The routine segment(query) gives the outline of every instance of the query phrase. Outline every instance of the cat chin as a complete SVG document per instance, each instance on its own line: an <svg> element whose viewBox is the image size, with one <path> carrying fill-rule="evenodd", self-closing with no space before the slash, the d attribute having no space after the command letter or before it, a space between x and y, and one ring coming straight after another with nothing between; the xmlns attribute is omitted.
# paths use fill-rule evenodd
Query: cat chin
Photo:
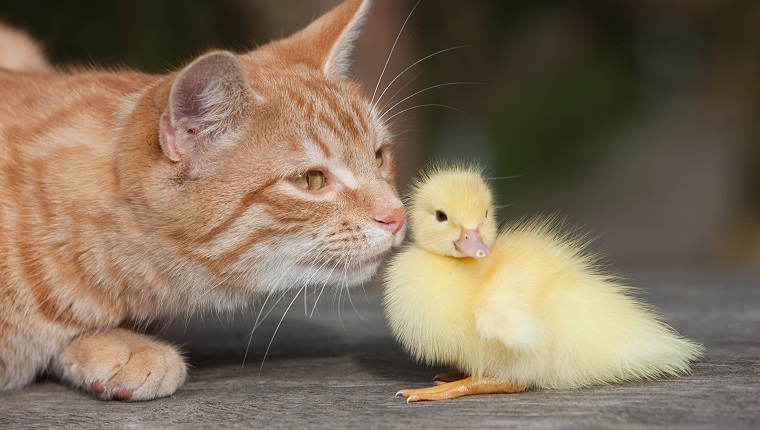
<svg viewBox="0 0 760 430"><path fill-rule="evenodd" d="M350 288L355 287L368 282L377 271L380 266L382 259L382 255L380 255L377 260L372 262L368 262L361 266L354 268L354 271L353 275L349 275L351 278L351 282L344 282L342 286L345 288Z"/></svg>

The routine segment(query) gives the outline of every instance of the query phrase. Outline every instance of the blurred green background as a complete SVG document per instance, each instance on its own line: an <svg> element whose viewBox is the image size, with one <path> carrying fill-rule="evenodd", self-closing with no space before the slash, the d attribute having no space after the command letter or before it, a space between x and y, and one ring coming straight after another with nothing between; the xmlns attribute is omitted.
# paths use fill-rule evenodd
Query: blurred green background
<svg viewBox="0 0 760 430"><path fill-rule="evenodd" d="M383 76L381 90L409 65L440 50L469 45L433 56L398 77L381 102L388 108L407 96L436 85L393 108L389 116L413 107L393 118L400 145L400 182L405 185L420 167L432 160L475 160L486 166L495 179L503 221L537 213L557 213L597 238L592 248L603 252L612 266L663 266L760 267L760 3L756 0L592 0L580 1L528 0L463 2L450 0L422 0L411 16ZM206 49L219 46L240 52L294 32L338 1L271 0L165 1L131 0L54 2L5 0L0 5L0 18L40 38L55 63L137 68L156 74L176 67ZM401 25L417 2L410 0L375 0L355 55L357 76L371 96Z"/></svg>

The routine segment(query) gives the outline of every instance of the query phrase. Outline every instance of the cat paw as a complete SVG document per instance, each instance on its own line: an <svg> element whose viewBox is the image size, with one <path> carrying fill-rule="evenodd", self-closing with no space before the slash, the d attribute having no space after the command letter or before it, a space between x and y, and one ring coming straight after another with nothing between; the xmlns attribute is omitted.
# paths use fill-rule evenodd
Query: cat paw
<svg viewBox="0 0 760 430"><path fill-rule="evenodd" d="M122 329L99 333L95 332L82 335L70 343L60 355L57 365L64 380L105 400L143 401L172 395L185 381L187 370L187 366L178 350L171 346L160 342L149 336Z"/></svg>

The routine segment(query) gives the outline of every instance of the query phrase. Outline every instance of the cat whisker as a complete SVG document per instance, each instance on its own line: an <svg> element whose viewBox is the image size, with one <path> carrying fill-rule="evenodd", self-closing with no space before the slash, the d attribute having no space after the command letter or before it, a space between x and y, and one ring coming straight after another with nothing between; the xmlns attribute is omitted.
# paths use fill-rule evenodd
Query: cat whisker
<svg viewBox="0 0 760 430"><path fill-rule="evenodd" d="M308 314L308 306L307 302L308 294L308 289L306 289L303 294L304 304L304 315L307 316Z"/></svg>
<svg viewBox="0 0 760 430"><path fill-rule="evenodd" d="M306 287L313 277L328 263L333 259L331 257L325 261L304 283L304 284L298 291L295 295L293 299L285 310L274 332L263 357L262 362L259 373L263 370L263 366L266 358L276 335L285 317L297 298L299 294L304 291Z"/></svg>
<svg viewBox="0 0 760 430"><path fill-rule="evenodd" d="M446 86L459 85L483 85L483 83L473 82L448 82L450 83L437 84L416 92L412 94L397 102L389 108L383 111L383 113L379 116L383 117L390 112L395 108L403 103L408 100L424 92L437 88Z"/></svg>
<svg viewBox="0 0 760 430"><path fill-rule="evenodd" d="M281 300L287 295L287 291L283 291L280 296L271 306L261 319L261 315L270 297L276 292L280 282L283 278L284 274L292 268L297 262L292 263L289 267L278 280L273 288L271 289L262 305L250 335L252 337L255 331L263 322L266 318L274 309ZM321 256L323 252L318 252L313 258L310 264L314 264ZM308 281L323 267L325 263L313 274L309 278L306 283L308 286ZM308 253L317 248L316 244L306 252ZM250 338L249 340L249 346L250 344Z"/></svg>
<svg viewBox="0 0 760 430"><path fill-rule="evenodd" d="M408 108L396 113L387 119L386 121L390 121L397 116L409 111L415 109L423 107L441 107L451 109L456 111L462 114L466 113L461 110L448 105L431 103L432 104L424 104L418 105Z"/></svg>
<svg viewBox="0 0 760 430"><path fill-rule="evenodd" d="M277 292L277 288L272 288L267 294L264 301L261 305L255 321L254 326L250 334L252 338L253 333L260 324L269 314L273 308L273 307L277 305L284 295L285 294L280 294L280 298L278 298L267 313L266 313L262 319L261 316L265 308L267 303L272 296Z"/></svg>
<svg viewBox="0 0 760 430"><path fill-rule="evenodd" d="M349 285L348 278L348 268L350 267L351 263L351 256L347 256L346 261L343 268L343 274L341 278L341 289L348 285Z"/></svg>
<svg viewBox="0 0 760 430"><path fill-rule="evenodd" d="M218 282L214 284L201 294L194 297L194 298L190 305L195 308L204 297L217 288L226 283L230 281L235 274L231 273L223 278Z"/></svg>
<svg viewBox="0 0 760 430"><path fill-rule="evenodd" d="M280 320L274 332L270 341L263 357L259 372L260 375L263 370L263 366L266 358L276 335L285 317L300 293L305 289L305 285L298 290L293 299L283 313L283 315Z"/></svg>
<svg viewBox="0 0 760 430"><path fill-rule="evenodd" d="M315 311L317 307L319 300L321 297L326 288L327 284L325 281L319 291L319 293L316 298L310 314L309 313L309 318L312 318Z"/></svg>
<svg viewBox="0 0 760 430"><path fill-rule="evenodd" d="M250 336L252 337L256 329L263 323L266 318L275 308L279 303L288 293L288 291L272 291L268 293L267 300L266 299L259 312L260 315L263 311L268 298L279 292L279 297L271 305L269 309L263 316L259 321L258 317L254 325L253 329L251 331Z"/></svg>
<svg viewBox="0 0 760 430"><path fill-rule="evenodd" d="M403 24L393 44L380 75L372 96L370 103L374 106L375 97L382 81L383 77L398 41L406 25L419 4L420 4L421 0L418 0L417 2L410 12Z"/></svg>
<svg viewBox="0 0 760 430"><path fill-rule="evenodd" d="M261 308L258 315L254 326L248 336L248 341L242 364L241 365L241 371L242 371L248 355L252 341L254 335L256 330L263 322L270 313L274 310L277 305L287 294L287 292L281 292L278 299L273 303L267 312L261 320L258 320L265 307L266 301L277 292L273 290L268 293L264 303Z"/></svg>
<svg viewBox="0 0 760 430"><path fill-rule="evenodd" d="M367 304L371 304L370 300L367 294L366 289L364 285L361 286L363 294L365 297Z"/></svg>
<svg viewBox="0 0 760 430"><path fill-rule="evenodd" d="M243 273L231 273L212 286L200 295L195 297L190 306L197 306L198 302L205 296L215 289L228 282L236 276L241 279L244 276ZM281 276L275 283L277 285L294 265L298 263L295 261L287 270L285 270ZM317 248L321 244L317 243L305 252L307 253L312 251Z"/></svg>
<svg viewBox="0 0 760 430"><path fill-rule="evenodd" d="M463 48L475 46L472 43L467 45L462 45L444 49L438 51L434 53L428 55L409 66L396 76L385 88L378 98L374 102L372 106L373 110L374 110L382 99L385 93L390 89L394 82L407 72L409 70L418 64L431 58L437 55L450 51Z"/></svg>
<svg viewBox="0 0 760 430"><path fill-rule="evenodd" d="M409 80L390 97L390 101L386 104L385 104L381 110L383 112L388 112L385 108L388 104L392 103L392 102L401 91L402 91L413 82L424 72L425 68L423 67L418 73Z"/></svg>
<svg viewBox="0 0 760 430"><path fill-rule="evenodd" d="M250 348L255 331L259 324L259 320L265 306L267 302L274 292L275 291L270 291L267 295L264 301L261 306L255 322L254 321L254 326L248 335L248 340L246 348L243 359L241 365L241 371L243 370ZM282 295L273 306L277 304L282 297ZM265 318L270 313L268 313L263 317Z"/></svg>
<svg viewBox="0 0 760 430"><path fill-rule="evenodd" d="M260 325L263 324L266 319L283 299L288 295L288 291L281 291L280 296L272 305L264 316L263 318L259 319L257 315L256 320L255 322L251 331L251 337L253 334ZM267 293L267 298L261 306L261 308L259 311L259 317L266 306L267 299L279 291L274 290Z"/></svg>
<svg viewBox="0 0 760 430"><path fill-rule="evenodd" d="M524 177L526 175L521 174L520 175L516 175L500 177L493 177L487 178L485 179L489 181L506 180L520 178Z"/></svg>
<svg viewBox="0 0 760 430"><path fill-rule="evenodd" d="M296 258L294 261L283 271L279 278L275 281L274 285L270 288L270 294L268 294L259 312L255 323L254 330L259 324L261 314L272 292L277 291L280 285L280 283L284 278L290 271L299 262ZM303 253L307 255L318 248L322 243L317 242L305 251ZM322 251L316 253L312 260L312 264L317 261L320 256L322 255Z"/></svg>
<svg viewBox="0 0 760 430"><path fill-rule="evenodd" d="M354 304L354 303L351 297L350 290L351 289L347 289L346 292L347 292L347 296L351 305L351 306L357 315L362 321L366 322L367 320L363 317Z"/></svg>
<svg viewBox="0 0 760 430"><path fill-rule="evenodd" d="M339 320L341 326L345 331L345 328L342 321L340 304L341 306L341 296L343 288L336 290L334 295L333 302L333 306L335 306L337 302L337 307L336 307Z"/></svg>
<svg viewBox="0 0 760 430"><path fill-rule="evenodd" d="M280 296L270 308L268 312L262 317L262 313L266 306L266 304L278 288L280 283L285 276L298 262L298 260L294 260L285 270L283 270L281 275L275 282L274 286L270 289L261 305L252 329L248 336L248 342L241 366L241 371L247 358L255 331L264 320L272 311L285 295L285 293L281 294ZM313 251L319 247L321 243L317 242L303 253L307 254ZM322 254L319 251L315 256L313 262Z"/></svg>
<svg viewBox="0 0 760 430"><path fill-rule="evenodd" d="M314 310L317 305L320 296L321 296L320 288L315 286L314 292L310 294L315 297L314 305L310 314L308 311L306 299L306 294L304 294L305 316L309 317L310 319L313 314ZM329 279L338 263L336 263L330 271L326 278L325 282L322 285L321 289L323 290L329 281ZM323 264L318 271L325 265ZM332 256L328 261L332 260Z"/></svg>
<svg viewBox="0 0 760 430"><path fill-rule="evenodd" d="M337 308L339 320L341 327L345 330L342 319L341 314L341 298L343 290L346 289L347 291L347 286L350 284L348 280L348 268L351 264L351 257L349 257L346 262L344 266L342 281L343 284L342 287L337 290Z"/></svg>
<svg viewBox="0 0 760 430"><path fill-rule="evenodd" d="M309 315L308 310L307 299L307 295L305 291L304 293L304 311L305 311L304 315L307 316ZM319 257L321 257L322 254L324 250L323 248L323 251L318 253L317 254L314 259L312 263L312 264L316 262ZM316 295L316 293L317 289L315 287L315 292L311 295ZM318 269L319 272L324 265ZM316 298L315 300L315 307L316 305ZM308 285L307 287L307 292L308 290ZM316 245L315 247L312 248L316 248Z"/></svg>
<svg viewBox="0 0 760 430"><path fill-rule="evenodd" d="M344 257L340 257L336 262L330 272L322 286L320 290L319 294L316 298L311 313L309 316L310 319L312 317L320 299L326 287L330 277L332 276L332 274L337 267L340 263Z"/></svg>

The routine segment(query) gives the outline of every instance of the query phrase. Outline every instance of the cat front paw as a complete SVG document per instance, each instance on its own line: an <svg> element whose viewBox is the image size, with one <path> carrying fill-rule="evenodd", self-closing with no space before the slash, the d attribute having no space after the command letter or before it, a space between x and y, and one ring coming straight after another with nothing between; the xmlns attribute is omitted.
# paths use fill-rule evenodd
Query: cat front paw
<svg viewBox="0 0 760 430"><path fill-rule="evenodd" d="M68 382L105 400L143 401L172 395L184 383L187 372L187 366L178 350L174 347L158 341L149 336L124 329L117 329L112 331L86 333L70 343L59 356L57 365L63 379Z"/></svg>

